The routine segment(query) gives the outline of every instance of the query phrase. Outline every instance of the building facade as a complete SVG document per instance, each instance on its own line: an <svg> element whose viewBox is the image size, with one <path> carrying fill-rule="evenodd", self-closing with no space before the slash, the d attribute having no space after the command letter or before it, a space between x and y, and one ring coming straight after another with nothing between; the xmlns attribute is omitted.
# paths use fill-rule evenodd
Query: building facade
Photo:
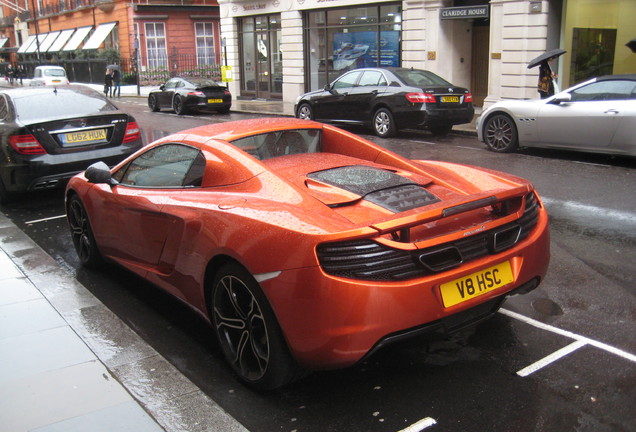
<svg viewBox="0 0 636 432"><path fill-rule="evenodd" d="M561 89L593 76L612 73L636 73L636 56L624 44L636 36L631 31L636 14L636 2L629 0L380 0L362 4L357 0L219 0L222 37L225 41L226 60L233 70L232 92L240 97L281 99L292 103L303 92L319 89L346 70L368 66L398 66L428 69L454 83L472 89L476 105L488 104L501 99L521 99L537 97L538 69L527 69L528 62L545 51L559 47L568 51L555 63Z"/></svg>

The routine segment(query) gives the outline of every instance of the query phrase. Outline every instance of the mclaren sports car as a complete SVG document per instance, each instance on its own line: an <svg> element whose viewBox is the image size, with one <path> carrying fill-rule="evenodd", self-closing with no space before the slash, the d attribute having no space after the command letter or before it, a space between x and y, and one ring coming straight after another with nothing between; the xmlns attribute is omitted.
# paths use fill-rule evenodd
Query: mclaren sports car
<svg viewBox="0 0 636 432"><path fill-rule="evenodd" d="M207 125L173 134L150 144L111 169L99 162L71 179L66 190L66 211L72 239L82 265L95 267L113 261L172 294L207 319L231 368L244 383L259 389L278 388L312 370L341 368L356 364L392 342L427 333L445 334L476 323L494 314L508 295L524 293L536 288L546 274L550 256L548 215L533 185L524 179L492 170L437 161L410 160L335 126L295 118L263 118Z"/></svg>

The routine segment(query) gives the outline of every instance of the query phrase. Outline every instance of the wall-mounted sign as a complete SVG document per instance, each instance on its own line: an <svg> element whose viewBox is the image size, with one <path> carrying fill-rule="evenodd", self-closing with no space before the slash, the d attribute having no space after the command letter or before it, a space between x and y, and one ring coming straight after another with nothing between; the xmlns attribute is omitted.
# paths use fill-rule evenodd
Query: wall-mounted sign
<svg viewBox="0 0 636 432"><path fill-rule="evenodd" d="M489 18L489 5L482 5L480 6L455 7L441 8L440 11L440 19L461 19L484 18Z"/></svg>

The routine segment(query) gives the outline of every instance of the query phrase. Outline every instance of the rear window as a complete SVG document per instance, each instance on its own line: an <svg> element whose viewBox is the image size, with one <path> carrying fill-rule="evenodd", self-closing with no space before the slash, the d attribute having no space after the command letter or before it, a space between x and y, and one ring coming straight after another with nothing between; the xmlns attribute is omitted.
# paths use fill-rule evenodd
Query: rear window
<svg viewBox="0 0 636 432"><path fill-rule="evenodd" d="M114 105L107 100L102 98L91 89L87 87L85 91L73 91L66 89L50 87L44 89L13 96L13 101L15 108L17 118L23 121L30 121L40 119L58 118L80 116L103 112L115 111L118 109Z"/></svg>
<svg viewBox="0 0 636 432"><path fill-rule="evenodd" d="M393 71L407 86L422 87L434 85L449 86L452 84L432 72L421 70L403 70L399 71Z"/></svg>
<svg viewBox="0 0 636 432"><path fill-rule="evenodd" d="M61 69L44 69L44 71L43 71L45 76L61 77L65 77L66 75L65 70Z"/></svg>
<svg viewBox="0 0 636 432"><path fill-rule="evenodd" d="M225 85L209 79L193 79L189 81L197 87L207 87L222 86L224 87Z"/></svg>

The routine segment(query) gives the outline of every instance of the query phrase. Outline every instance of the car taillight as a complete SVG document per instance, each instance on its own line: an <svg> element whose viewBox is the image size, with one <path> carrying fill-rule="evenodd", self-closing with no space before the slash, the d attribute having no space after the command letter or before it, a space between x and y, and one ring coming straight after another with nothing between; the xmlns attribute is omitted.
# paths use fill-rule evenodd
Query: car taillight
<svg viewBox="0 0 636 432"><path fill-rule="evenodd" d="M224 95L231 95L231 92L227 89L224 90Z"/></svg>
<svg viewBox="0 0 636 432"><path fill-rule="evenodd" d="M187 96L204 96L204 93L201 91L191 91L187 93Z"/></svg>
<svg viewBox="0 0 636 432"><path fill-rule="evenodd" d="M13 135L9 136L9 142L15 151L21 154L27 155L31 155L46 154L47 152L33 135L28 134L26 135Z"/></svg>
<svg viewBox="0 0 636 432"><path fill-rule="evenodd" d="M125 133L123 141L125 143L129 142L134 141L140 138L141 134L140 133L140 129L137 123L138 122L132 121L134 122L128 122Z"/></svg>
<svg viewBox="0 0 636 432"><path fill-rule="evenodd" d="M471 93L469 92L464 95L464 102L467 103L472 103L473 101L473 97Z"/></svg>
<svg viewBox="0 0 636 432"><path fill-rule="evenodd" d="M412 103L434 103L437 101L436 100L433 94L427 93L407 93L406 96L407 100Z"/></svg>

